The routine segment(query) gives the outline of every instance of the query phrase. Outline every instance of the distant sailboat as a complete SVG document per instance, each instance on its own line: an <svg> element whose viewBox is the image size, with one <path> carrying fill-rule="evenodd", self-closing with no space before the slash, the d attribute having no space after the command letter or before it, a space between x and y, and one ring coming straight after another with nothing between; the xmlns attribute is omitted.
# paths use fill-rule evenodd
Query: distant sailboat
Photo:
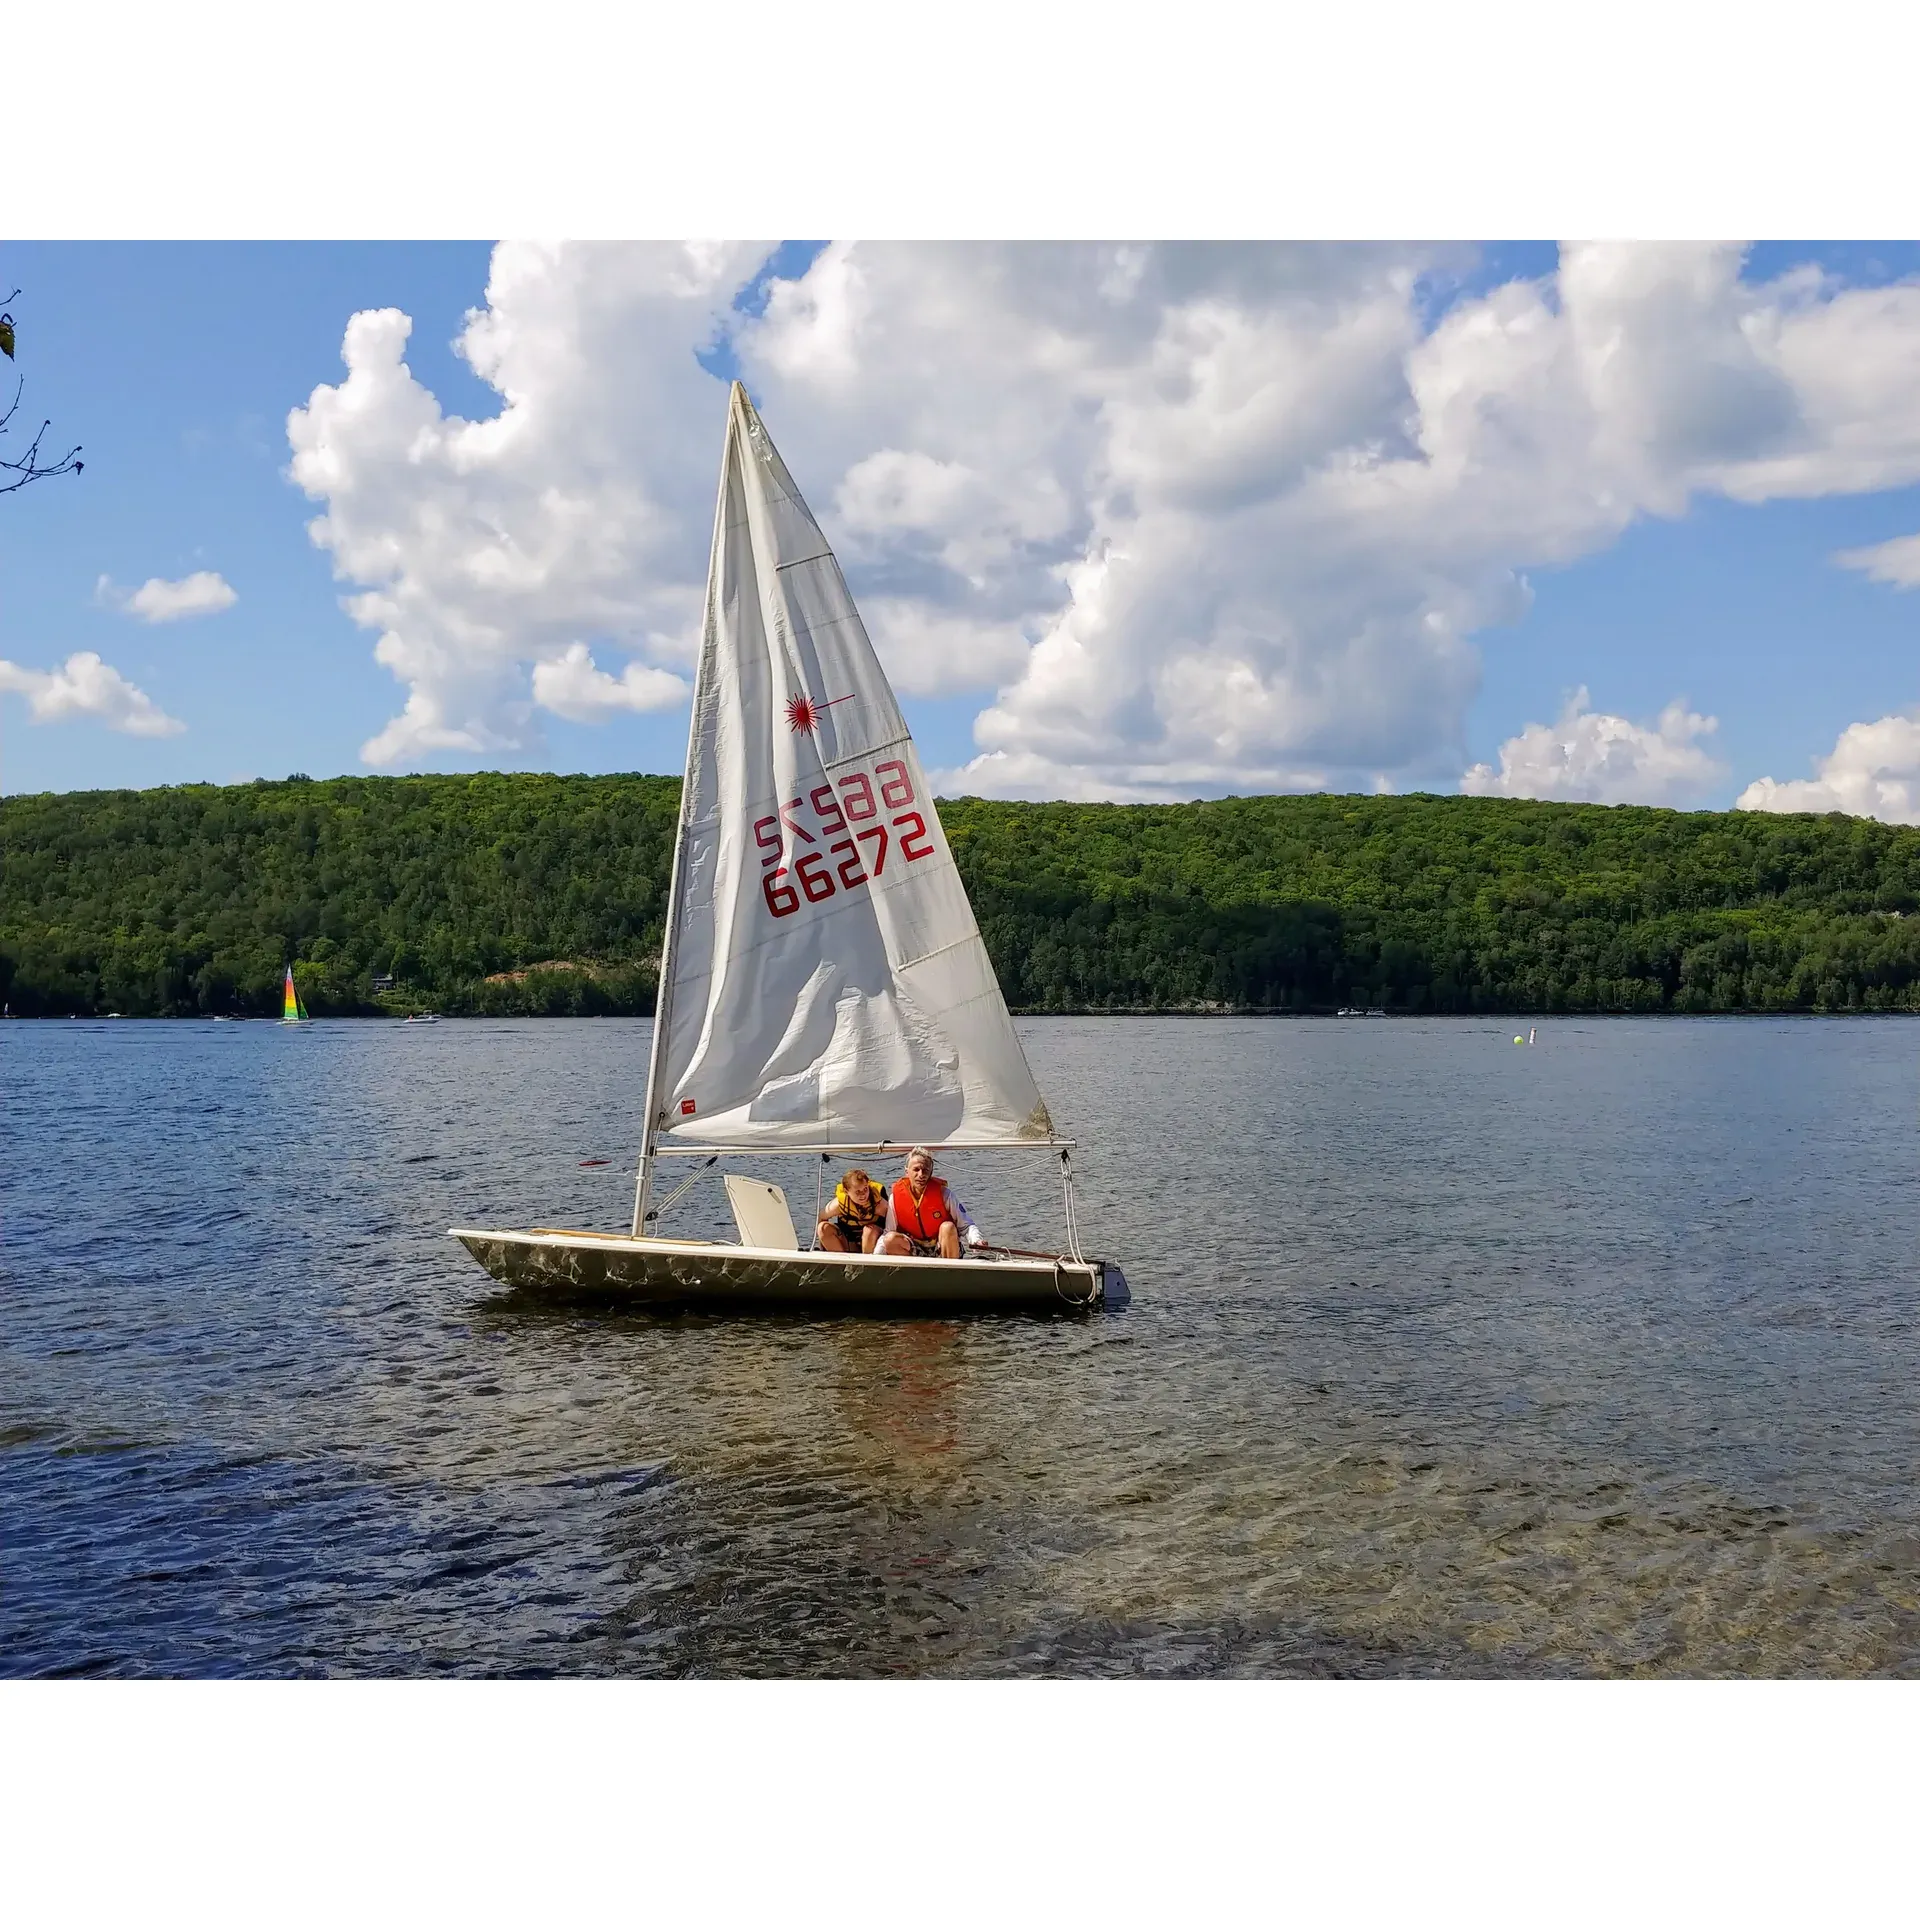
<svg viewBox="0 0 1920 1920"><path fill-rule="evenodd" d="M1097 1305L1127 1298L1119 1267L1080 1250L1067 1141L1059 1139L1012 1025L912 740L830 548L740 384L731 394L651 1052L631 1231L449 1229L493 1276L511 1284L566 1292L615 1289L663 1300ZM1055 1254L990 1249L960 1260L803 1249L782 1188L731 1174L726 1183L741 1242L667 1238L659 1217L719 1156L780 1154L853 1160L899 1155L916 1143L932 1149L1025 1149L1058 1158L1063 1170L1067 1248ZM679 1154L701 1163L664 1198L654 1191L658 1157Z"/></svg>
<svg viewBox="0 0 1920 1920"><path fill-rule="evenodd" d="M285 972L282 1024L309 1022L311 1017L300 1001L290 965Z"/></svg>

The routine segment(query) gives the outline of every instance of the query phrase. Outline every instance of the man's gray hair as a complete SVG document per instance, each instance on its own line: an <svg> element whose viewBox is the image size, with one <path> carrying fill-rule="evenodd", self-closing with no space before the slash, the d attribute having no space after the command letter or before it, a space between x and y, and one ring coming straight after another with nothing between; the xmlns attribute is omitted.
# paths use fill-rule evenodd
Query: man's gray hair
<svg viewBox="0 0 1920 1920"><path fill-rule="evenodd" d="M934 1156L931 1150L922 1146L916 1146L910 1150L904 1164L909 1167L915 1159L925 1159L930 1169L934 1164Z"/></svg>

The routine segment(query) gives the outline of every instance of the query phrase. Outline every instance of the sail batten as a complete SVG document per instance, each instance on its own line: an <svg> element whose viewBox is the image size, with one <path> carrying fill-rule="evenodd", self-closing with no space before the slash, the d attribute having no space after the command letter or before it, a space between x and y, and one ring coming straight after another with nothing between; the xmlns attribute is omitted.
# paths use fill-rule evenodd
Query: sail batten
<svg viewBox="0 0 1920 1920"><path fill-rule="evenodd" d="M650 1149L806 1150L877 1141L981 1145L1047 1144L1052 1125L1010 1021L911 737L832 552L746 396L736 383L730 401L662 983L660 1030L650 1069Z"/></svg>

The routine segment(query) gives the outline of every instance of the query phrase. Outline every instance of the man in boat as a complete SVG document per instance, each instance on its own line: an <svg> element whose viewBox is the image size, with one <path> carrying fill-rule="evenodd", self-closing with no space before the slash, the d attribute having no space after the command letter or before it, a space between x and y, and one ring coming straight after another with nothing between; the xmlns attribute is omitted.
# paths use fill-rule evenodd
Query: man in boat
<svg viewBox="0 0 1920 1920"><path fill-rule="evenodd" d="M908 1156L905 1176L894 1184L888 1202L885 1231L876 1251L897 1257L909 1255L961 1259L962 1233L970 1246L985 1245L985 1238L945 1181L935 1176L932 1152L916 1147Z"/></svg>
<svg viewBox="0 0 1920 1920"><path fill-rule="evenodd" d="M885 1197L861 1167L851 1168L837 1186L832 1200L819 1216L819 1239L823 1250L840 1253L873 1253L884 1227Z"/></svg>

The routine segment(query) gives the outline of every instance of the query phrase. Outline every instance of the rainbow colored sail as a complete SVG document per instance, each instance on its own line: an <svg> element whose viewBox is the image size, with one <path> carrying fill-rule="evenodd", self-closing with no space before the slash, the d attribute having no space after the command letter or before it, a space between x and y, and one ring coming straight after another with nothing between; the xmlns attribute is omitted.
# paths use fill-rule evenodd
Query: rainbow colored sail
<svg viewBox="0 0 1920 1920"><path fill-rule="evenodd" d="M310 1017L300 1003L290 965L285 971L283 1021L302 1021Z"/></svg>

